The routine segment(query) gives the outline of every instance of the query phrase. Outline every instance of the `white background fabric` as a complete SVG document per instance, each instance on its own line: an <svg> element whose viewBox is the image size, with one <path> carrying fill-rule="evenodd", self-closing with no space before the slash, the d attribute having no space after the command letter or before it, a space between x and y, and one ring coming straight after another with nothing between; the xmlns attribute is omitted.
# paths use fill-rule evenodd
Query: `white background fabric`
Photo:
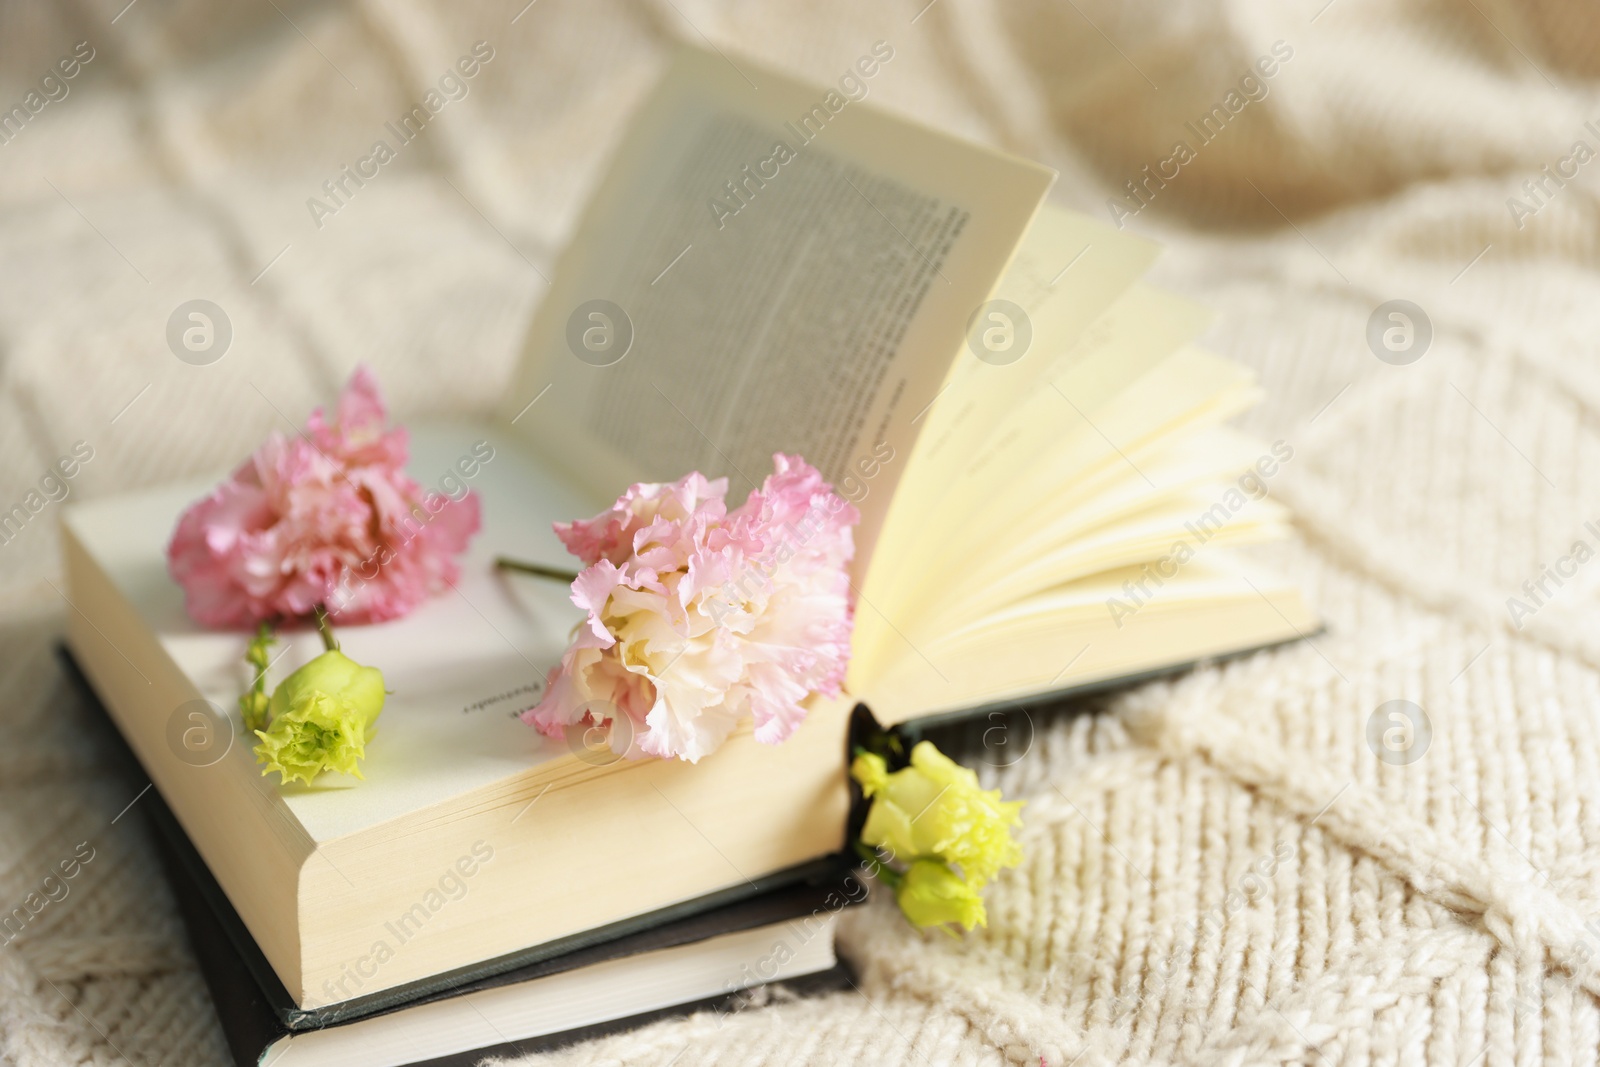
<svg viewBox="0 0 1600 1067"><path fill-rule="evenodd" d="M1277 40L1294 55L1128 226L1167 245L1156 280L1218 309L1206 343L1257 368L1270 397L1244 424L1295 449L1271 488L1299 512L1297 540L1274 554L1328 616L1324 637L1109 699L1098 714L977 724L958 751L990 780L1027 799L1026 864L992 886L989 929L960 940L912 932L883 900L848 916L840 944L858 972L858 990L660 1024L546 1057L556 1064L1001 1063L1592 1063L1600 1040L1600 743L1600 629L1593 600L1600 564L1579 566L1518 629L1505 602L1591 533L1600 442L1596 188L1591 162L1518 226L1506 201L1587 140L1600 73L1600 18L1579 2L1308 0L804 3L365 0L337 3L0 2L0 104L10 107L80 40L96 57L0 154L0 508L10 509L80 439L95 451L71 486L82 497L218 469L332 393L358 359L374 365L402 417L489 408L506 383L518 339L584 196L673 39L704 42L827 82L881 38L896 54L871 85L877 104L1059 168L1058 202L1100 214L1125 181L1159 162ZM96 857L0 956L0 1063L217 1063L226 1053L139 819L117 817L137 791L113 776L50 652L69 609L60 595L51 505L0 550L0 909L10 910L84 840ZM304 204L479 39L496 52L471 89L319 230ZM235 339L221 362L200 368L175 360L163 336L172 309L200 296L226 309ZM1432 321L1432 346L1410 366L1381 363L1364 339L1373 309L1394 298L1415 301ZM1384 764L1365 740L1375 709L1402 698L1427 710L1432 740L1414 763Z"/></svg>

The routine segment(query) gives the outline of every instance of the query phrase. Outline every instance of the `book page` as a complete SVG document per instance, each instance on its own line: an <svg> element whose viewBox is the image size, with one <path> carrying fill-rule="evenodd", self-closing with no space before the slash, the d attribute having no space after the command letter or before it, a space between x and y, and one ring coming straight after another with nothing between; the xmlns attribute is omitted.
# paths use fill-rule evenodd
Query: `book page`
<svg viewBox="0 0 1600 1067"><path fill-rule="evenodd" d="M1011 331L990 339L1010 346L991 352L980 333L958 353L937 403L924 418L926 425L917 443L915 476L940 483L966 462L1023 401L1050 377L1058 377L1092 353L1079 339L1146 272L1160 251L1152 241L1119 231L1090 217L1047 204L1038 213L997 289L991 313L1007 314L999 300L1012 304L1021 318L989 318L988 323Z"/></svg>
<svg viewBox="0 0 1600 1067"><path fill-rule="evenodd" d="M1182 340L1185 302L1177 301L1162 315L1165 294L1137 287L1117 307L1119 327L1094 344L1096 353L1056 380L1063 392L1043 388L1017 411L1012 429L1018 433L1016 450L991 477L953 478L946 497L951 504L965 503L970 518L947 536L914 545L923 572L945 576L940 583L905 584L905 599L894 603L904 621L874 647L876 659L854 658L850 678L852 694L881 693L888 675L901 676L900 661L918 660L939 680L952 679L935 650L954 625L976 623L969 607L975 588L990 595L1083 536L1072 524L1073 513L1120 496L1125 519L1100 533L1120 553L1134 551L1141 542L1132 504L1142 497L1147 508L1173 502L1185 519L1201 514L1260 451L1205 431L1254 403L1259 396L1248 368L1187 346L1162 360L1157 353ZM1167 464L1159 457L1172 448L1212 471L1197 478L1192 464ZM1153 365L1131 383L1116 387L1116 369L1138 370ZM1071 396L1084 397L1083 415L1062 417ZM977 692L962 694L953 689L944 697L977 705L984 699ZM1144 544L1156 560L1172 545L1159 539ZM1043 567L1039 592L1064 577ZM894 563L904 564L908 554L894 553ZM1200 500L1181 503L1195 492Z"/></svg>
<svg viewBox="0 0 1600 1067"><path fill-rule="evenodd" d="M1106 600L1121 593L1123 582L1141 577L1139 567L1105 573L1034 596L975 622L970 629L924 648L928 660L914 654L901 657L863 697L881 724L892 725L914 720L932 722L944 716L968 718L977 710L1014 702L1022 706L1115 679L1123 684L1170 669L1306 636L1317 629L1318 619L1298 591L1224 548L1189 566L1133 619L1119 627L1106 610Z"/></svg>
<svg viewBox="0 0 1600 1067"><path fill-rule="evenodd" d="M735 58L686 50L630 127L560 266L529 332L519 378L503 413L552 463L612 495L634 480L672 480L694 469L729 477L733 504L770 472L773 451L801 453L862 510L858 575L916 435L916 418L935 398L962 340L968 319L994 288L1054 177L1048 169L964 143L878 112L866 102L874 79L893 76L893 46L870 45L836 86L808 87Z"/></svg>
<svg viewBox="0 0 1600 1067"><path fill-rule="evenodd" d="M221 758L203 768L214 789L236 780L288 812L311 841L321 843L359 832L435 803L526 773L531 767L569 755L568 746L545 738L513 717L541 697L546 673L558 660L580 615L560 582L513 581L495 572L490 561L499 553L560 566L568 557L550 529L551 520L590 505L523 455L520 443L467 423L413 424L409 473L431 490L471 488L484 497L483 527L462 558L461 576L450 591L433 598L402 619L338 628L342 648L360 663L381 664L388 692L378 728L383 743L368 747L361 784L339 775L324 775L313 785L278 786L276 778L264 779L250 750L255 739L239 731ZM140 622L202 698L231 716L252 675L242 658L247 632L201 628L185 612L183 591L167 574L163 549L181 512L212 484L200 482L77 503L65 523L135 608ZM323 650L314 629L300 628L280 632L270 684ZM468 460L474 475L463 479L459 465Z"/></svg>
<svg viewBox="0 0 1600 1067"><path fill-rule="evenodd" d="M867 688L889 658L907 651L911 621L923 617L947 583L927 583L926 574L966 574L977 559L999 555L1016 547L1048 519L1040 510L1042 500L1058 507L1060 486L1074 475L1073 463L1087 459L1121 461L1115 450L1094 428L1095 410L1203 329L1209 315L1197 305L1136 283L1081 332L1067 350L1044 362L1044 371L1026 394L1013 400L987 438L947 452L942 460L913 466L913 483L902 486L888 517L884 541L895 546L872 568L863 589L850 676L852 692ZM1022 370L1026 362L985 370ZM940 538L922 535L926 530L947 531ZM1067 447L1080 439L1087 452Z"/></svg>

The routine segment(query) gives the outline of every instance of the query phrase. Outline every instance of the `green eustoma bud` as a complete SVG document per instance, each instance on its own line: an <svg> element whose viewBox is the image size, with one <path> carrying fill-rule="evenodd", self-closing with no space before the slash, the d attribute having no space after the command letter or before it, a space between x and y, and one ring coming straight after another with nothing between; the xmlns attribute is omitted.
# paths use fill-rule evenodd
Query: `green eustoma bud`
<svg viewBox="0 0 1600 1067"><path fill-rule="evenodd" d="M908 765L891 772L883 752L860 747L849 771L871 804L854 850L865 861L868 871L895 894L897 903L909 921L920 927L939 926L953 934L953 925L968 930L987 924L981 888L1002 869L1018 865L1023 851L1011 832L1021 821L1022 801L1005 801L998 790L981 790L976 774L950 760L931 743L923 740L912 748ZM896 862L907 865L902 872L886 865Z"/></svg>
<svg viewBox="0 0 1600 1067"><path fill-rule="evenodd" d="M299 779L309 784L325 769L362 777L358 766L385 699L383 675L377 668L361 666L338 650L328 650L292 673L279 684L267 703L268 726L255 731L261 742L253 750L264 767L263 774L279 771L284 783Z"/></svg>
<svg viewBox="0 0 1600 1067"><path fill-rule="evenodd" d="M897 903L907 918L918 927L959 925L966 931L986 924L986 913L979 891L941 861L924 859L915 861L906 872L896 892Z"/></svg>
<svg viewBox="0 0 1600 1067"><path fill-rule="evenodd" d="M909 767L887 774L884 760L868 752L857 757L851 772L873 802L860 837L869 846L886 848L905 861L926 857L937 859L959 867L965 880L980 889L1003 868L1017 866L1023 855L1011 829L1020 824L1023 802L1002 800L999 790L981 790L975 773L951 761L925 740L912 749Z"/></svg>

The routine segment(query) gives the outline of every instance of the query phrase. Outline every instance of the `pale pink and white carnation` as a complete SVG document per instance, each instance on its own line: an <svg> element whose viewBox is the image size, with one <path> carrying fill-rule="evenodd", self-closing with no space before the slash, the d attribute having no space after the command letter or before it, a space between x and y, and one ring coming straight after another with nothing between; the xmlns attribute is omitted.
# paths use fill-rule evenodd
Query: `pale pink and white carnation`
<svg viewBox="0 0 1600 1067"><path fill-rule="evenodd" d="M757 741L780 744L800 726L810 694L838 695L849 657L853 612L848 566L854 555L853 528L860 516L803 458L776 454L774 473L732 513L725 508L726 479L708 480L697 471L674 483L641 483L630 488L610 509L589 520L555 525L560 540L587 566L572 585L572 601L587 613L538 705L523 713L524 720L552 737L575 725L609 728L612 747L621 754L698 760L716 749L743 718L752 717Z"/></svg>
<svg viewBox="0 0 1600 1067"><path fill-rule="evenodd" d="M243 627L274 618L305 616L321 604L338 621L356 623L397 618L455 582L460 573L456 559L480 525L480 504L474 492L455 500L435 490L425 490L404 473L409 438L403 427L386 428L387 412L373 374L361 365L344 388L331 423L320 407L311 414L304 435L273 433L231 476L182 515L168 547L169 573L184 589L188 614L198 622L210 627Z"/></svg>

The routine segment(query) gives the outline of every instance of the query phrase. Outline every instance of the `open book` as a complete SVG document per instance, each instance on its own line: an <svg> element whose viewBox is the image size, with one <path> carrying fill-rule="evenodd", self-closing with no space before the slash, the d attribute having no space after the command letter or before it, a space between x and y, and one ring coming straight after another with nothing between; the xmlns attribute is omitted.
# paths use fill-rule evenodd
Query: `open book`
<svg viewBox="0 0 1600 1067"><path fill-rule="evenodd" d="M246 635L203 631L186 618L161 553L181 510L209 486L191 485L76 505L64 520L74 653L288 990L300 1004L353 1003L448 984L794 877L843 844L847 719L858 702L885 724L970 712L1293 639L1318 624L1298 593L1233 555L1233 548L1281 534L1286 518L1265 492L1287 449L1248 440L1222 424L1257 396L1248 370L1191 346L1206 314L1139 281L1157 251L1149 243L1043 204L1051 171L881 114L862 100L894 51L880 44L834 88L813 88L722 56L685 51L627 131L532 322L521 366L494 425L414 427L413 477L448 491L469 482L483 496L484 522L457 589L401 620L340 632L353 658L381 666L392 692L364 767L367 780L286 789L261 779L244 741L195 749L196 731L232 737ZM730 478L732 503L763 478L777 450L804 455L859 509L854 655L843 699L815 701L800 731L781 747L756 744L746 727L700 764L622 760L540 736L513 717L537 699L579 616L558 584L494 573L496 553L568 567L549 523L596 513L634 480L672 480L693 469ZM296 664L315 652L314 634L286 640Z"/></svg>
<svg viewBox="0 0 1600 1067"><path fill-rule="evenodd" d="M834 89L809 88L713 55L687 54L629 131L539 309L505 413L541 454L606 501L633 480L672 480L691 468L728 476L735 502L769 470L773 451L801 452L859 508L856 633L848 689L886 724L1011 700L1290 638L1317 625L1295 590L1246 573L1220 548L1280 535L1285 513L1262 496L1289 449L1250 441L1221 425L1259 397L1250 371L1190 345L1210 320L1203 308L1140 283L1158 248L1100 222L1042 205L1053 172L894 120ZM866 88L893 50L880 42L849 84Z"/></svg>

